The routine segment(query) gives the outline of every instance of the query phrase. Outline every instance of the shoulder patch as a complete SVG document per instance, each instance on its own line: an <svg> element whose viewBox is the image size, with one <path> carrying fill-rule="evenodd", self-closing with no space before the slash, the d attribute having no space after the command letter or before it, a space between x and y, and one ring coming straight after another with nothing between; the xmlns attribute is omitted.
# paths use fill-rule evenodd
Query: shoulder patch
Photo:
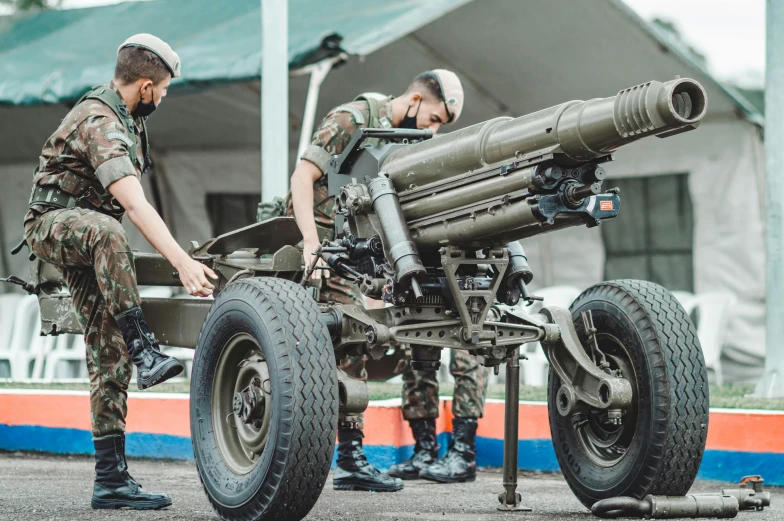
<svg viewBox="0 0 784 521"><path fill-rule="evenodd" d="M353 116L355 120L358 125L362 125L365 123L365 119L362 113L362 111L350 105L341 105L335 109L335 112L348 112Z"/></svg>
<svg viewBox="0 0 784 521"><path fill-rule="evenodd" d="M120 131L114 130L110 130L105 133L107 140L118 140L124 142L128 146L133 146L134 142L124 133Z"/></svg>

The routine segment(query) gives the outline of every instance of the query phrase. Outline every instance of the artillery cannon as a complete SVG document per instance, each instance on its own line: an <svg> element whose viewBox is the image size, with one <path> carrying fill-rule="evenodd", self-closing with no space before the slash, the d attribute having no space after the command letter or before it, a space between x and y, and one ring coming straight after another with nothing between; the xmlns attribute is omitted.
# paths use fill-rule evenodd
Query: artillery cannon
<svg viewBox="0 0 784 521"><path fill-rule="evenodd" d="M506 362L504 491L499 495L502 510L520 509L520 494L516 492L519 367L519 345L540 342L550 362L548 408L554 449L567 483L584 505L615 496L684 495L696 476L707 436L708 388L703 356L690 318L669 292L654 283L626 280L599 283L580 294L569 310L547 306L536 314L524 313L519 304L537 299L526 289L533 276L519 240L571 226L595 226L618 215L622 199L616 191L603 191L604 164L619 147L647 136L668 137L697 127L708 105L704 89L692 79L678 79L664 83L653 81L623 90L611 98L570 102L516 119L498 118L436 138L423 130L361 129L329 166L329 189L338 211L334 240L325 240L314 259L304 259L294 245L302 238L292 218L274 218L193 246L191 255L221 274L214 301L151 299L143 304L150 326L164 344L196 348L191 384L191 431L196 462L205 491L218 514L225 519L301 520L314 505L326 480L331 462L339 409L350 416L366 409L367 387L335 369L335 357L360 353L368 356L370 378L387 378L407 347L412 369L436 369L442 348L466 349L494 371ZM41 302L43 333L80 332L57 272L36 260L32 278ZM317 303L305 285L319 257L340 276L353 280L365 296L386 302L385 309ZM158 255L136 255L136 268L141 285L178 285L171 266Z"/></svg>

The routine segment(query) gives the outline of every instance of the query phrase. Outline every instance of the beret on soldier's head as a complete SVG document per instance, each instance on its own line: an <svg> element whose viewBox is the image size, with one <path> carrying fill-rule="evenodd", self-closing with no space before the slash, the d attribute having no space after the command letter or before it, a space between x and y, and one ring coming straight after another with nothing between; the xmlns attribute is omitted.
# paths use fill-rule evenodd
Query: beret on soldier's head
<svg viewBox="0 0 784 521"><path fill-rule="evenodd" d="M463 88L459 79L455 73L451 71L443 69L436 69L431 71L437 78L441 88L446 110L450 117L449 122L455 122L459 117L462 111L464 98Z"/></svg>
<svg viewBox="0 0 784 521"><path fill-rule="evenodd" d="M170 71L174 79L180 76L181 62L177 53L165 42L159 38L153 35L145 33L141 33L132 36L120 45L118 49L118 54L125 47L140 47L149 50L158 56L164 63Z"/></svg>

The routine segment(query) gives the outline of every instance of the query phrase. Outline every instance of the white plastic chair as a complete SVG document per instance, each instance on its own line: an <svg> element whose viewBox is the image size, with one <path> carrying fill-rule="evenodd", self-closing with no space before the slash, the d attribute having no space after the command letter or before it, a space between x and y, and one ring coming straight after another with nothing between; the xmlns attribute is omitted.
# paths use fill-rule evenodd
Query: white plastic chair
<svg viewBox="0 0 784 521"><path fill-rule="evenodd" d="M702 293L695 296L695 305L697 317L696 327L707 368L713 371L718 385L723 384L723 376L721 364L721 355L725 337L727 322L737 301L736 297L730 293L718 291Z"/></svg>
<svg viewBox="0 0 784 521"><path fill-rule="evenodd" d="M86 355L86 349L83 335L63 334L56 337L54 348L47 355L45 370L44 379L50 381L63 378L82 378L87 376ZM65 362L66 366L63 370L61 362Z"/></svg>
<svg viewBox="0 0 784 521"><path fill-rule="evenodd" d="M25 296L20 299L14 317L14 326L10 344L13 360L11 378L15 380L27 379L31 377L36 359L40 357L43 351L52 344L46 341L46 337L40 337L40 316L38 304L38 299L34 296Z"/></svg>
<svg viewBox="0 0 784 521"><path fill-rule="evenodd" d="M22 297L20 294L11 293L7 294L0 294L0 378L11 378L13 367L13 352L11 349L11 340L13 333L16 310Z"/></svg>

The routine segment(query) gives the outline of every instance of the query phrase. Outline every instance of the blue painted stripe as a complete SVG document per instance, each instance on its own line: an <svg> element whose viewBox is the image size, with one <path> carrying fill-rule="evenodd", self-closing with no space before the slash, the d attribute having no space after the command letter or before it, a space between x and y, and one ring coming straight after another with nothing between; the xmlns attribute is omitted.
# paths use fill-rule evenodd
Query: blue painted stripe
<svg viewBox="0 0 784 521"><path fill-rule="evenodd" d="M716 450L706 450L697 478L731 482L736 482L745 475L762 474L768 485L784 486L784 453L763 453ZM34 426L10 426L0 424L0 450L17 450L69 454L93 454L92 433L83 430ZM126 443L128 456L161 459L194 460L190 437L143 433L128 433ZM521 469L550 472L560 472L550 439L518 440L518 464ZM365 445L364 449L369 461L379 469L386 470L392 465L407 460L413 453L413 445L398 447L387 445ZM479 437L476 443L478 467L501 467L503 463L503 440ZM438 436L441 457L445 454L452 434L443 433ZM333 456L333 468L336 460Z"/></svg>
<svg viewBox="0 0 784 521"><path fill-rule="evenodd" d="M707 450L704 454L698 475L698 479L704 479L737 482L743 477L749 475L760 475L764 477L766 485L784 486L784 453L766 453L714 450Z"/></svg>
<svg viewBox="0 0 784 521"><path fill-rule="evenodd" d="M82 430L65 428L55 428L36 426L16 426L0 425L0 450L17 450L34 451L64 454L94 454L94 449L91 432ZM128 433L126 437L126 452L128 456L161 459L179 459L194 460L190 437L185 437L161 434L139 433Z"/></svg>

